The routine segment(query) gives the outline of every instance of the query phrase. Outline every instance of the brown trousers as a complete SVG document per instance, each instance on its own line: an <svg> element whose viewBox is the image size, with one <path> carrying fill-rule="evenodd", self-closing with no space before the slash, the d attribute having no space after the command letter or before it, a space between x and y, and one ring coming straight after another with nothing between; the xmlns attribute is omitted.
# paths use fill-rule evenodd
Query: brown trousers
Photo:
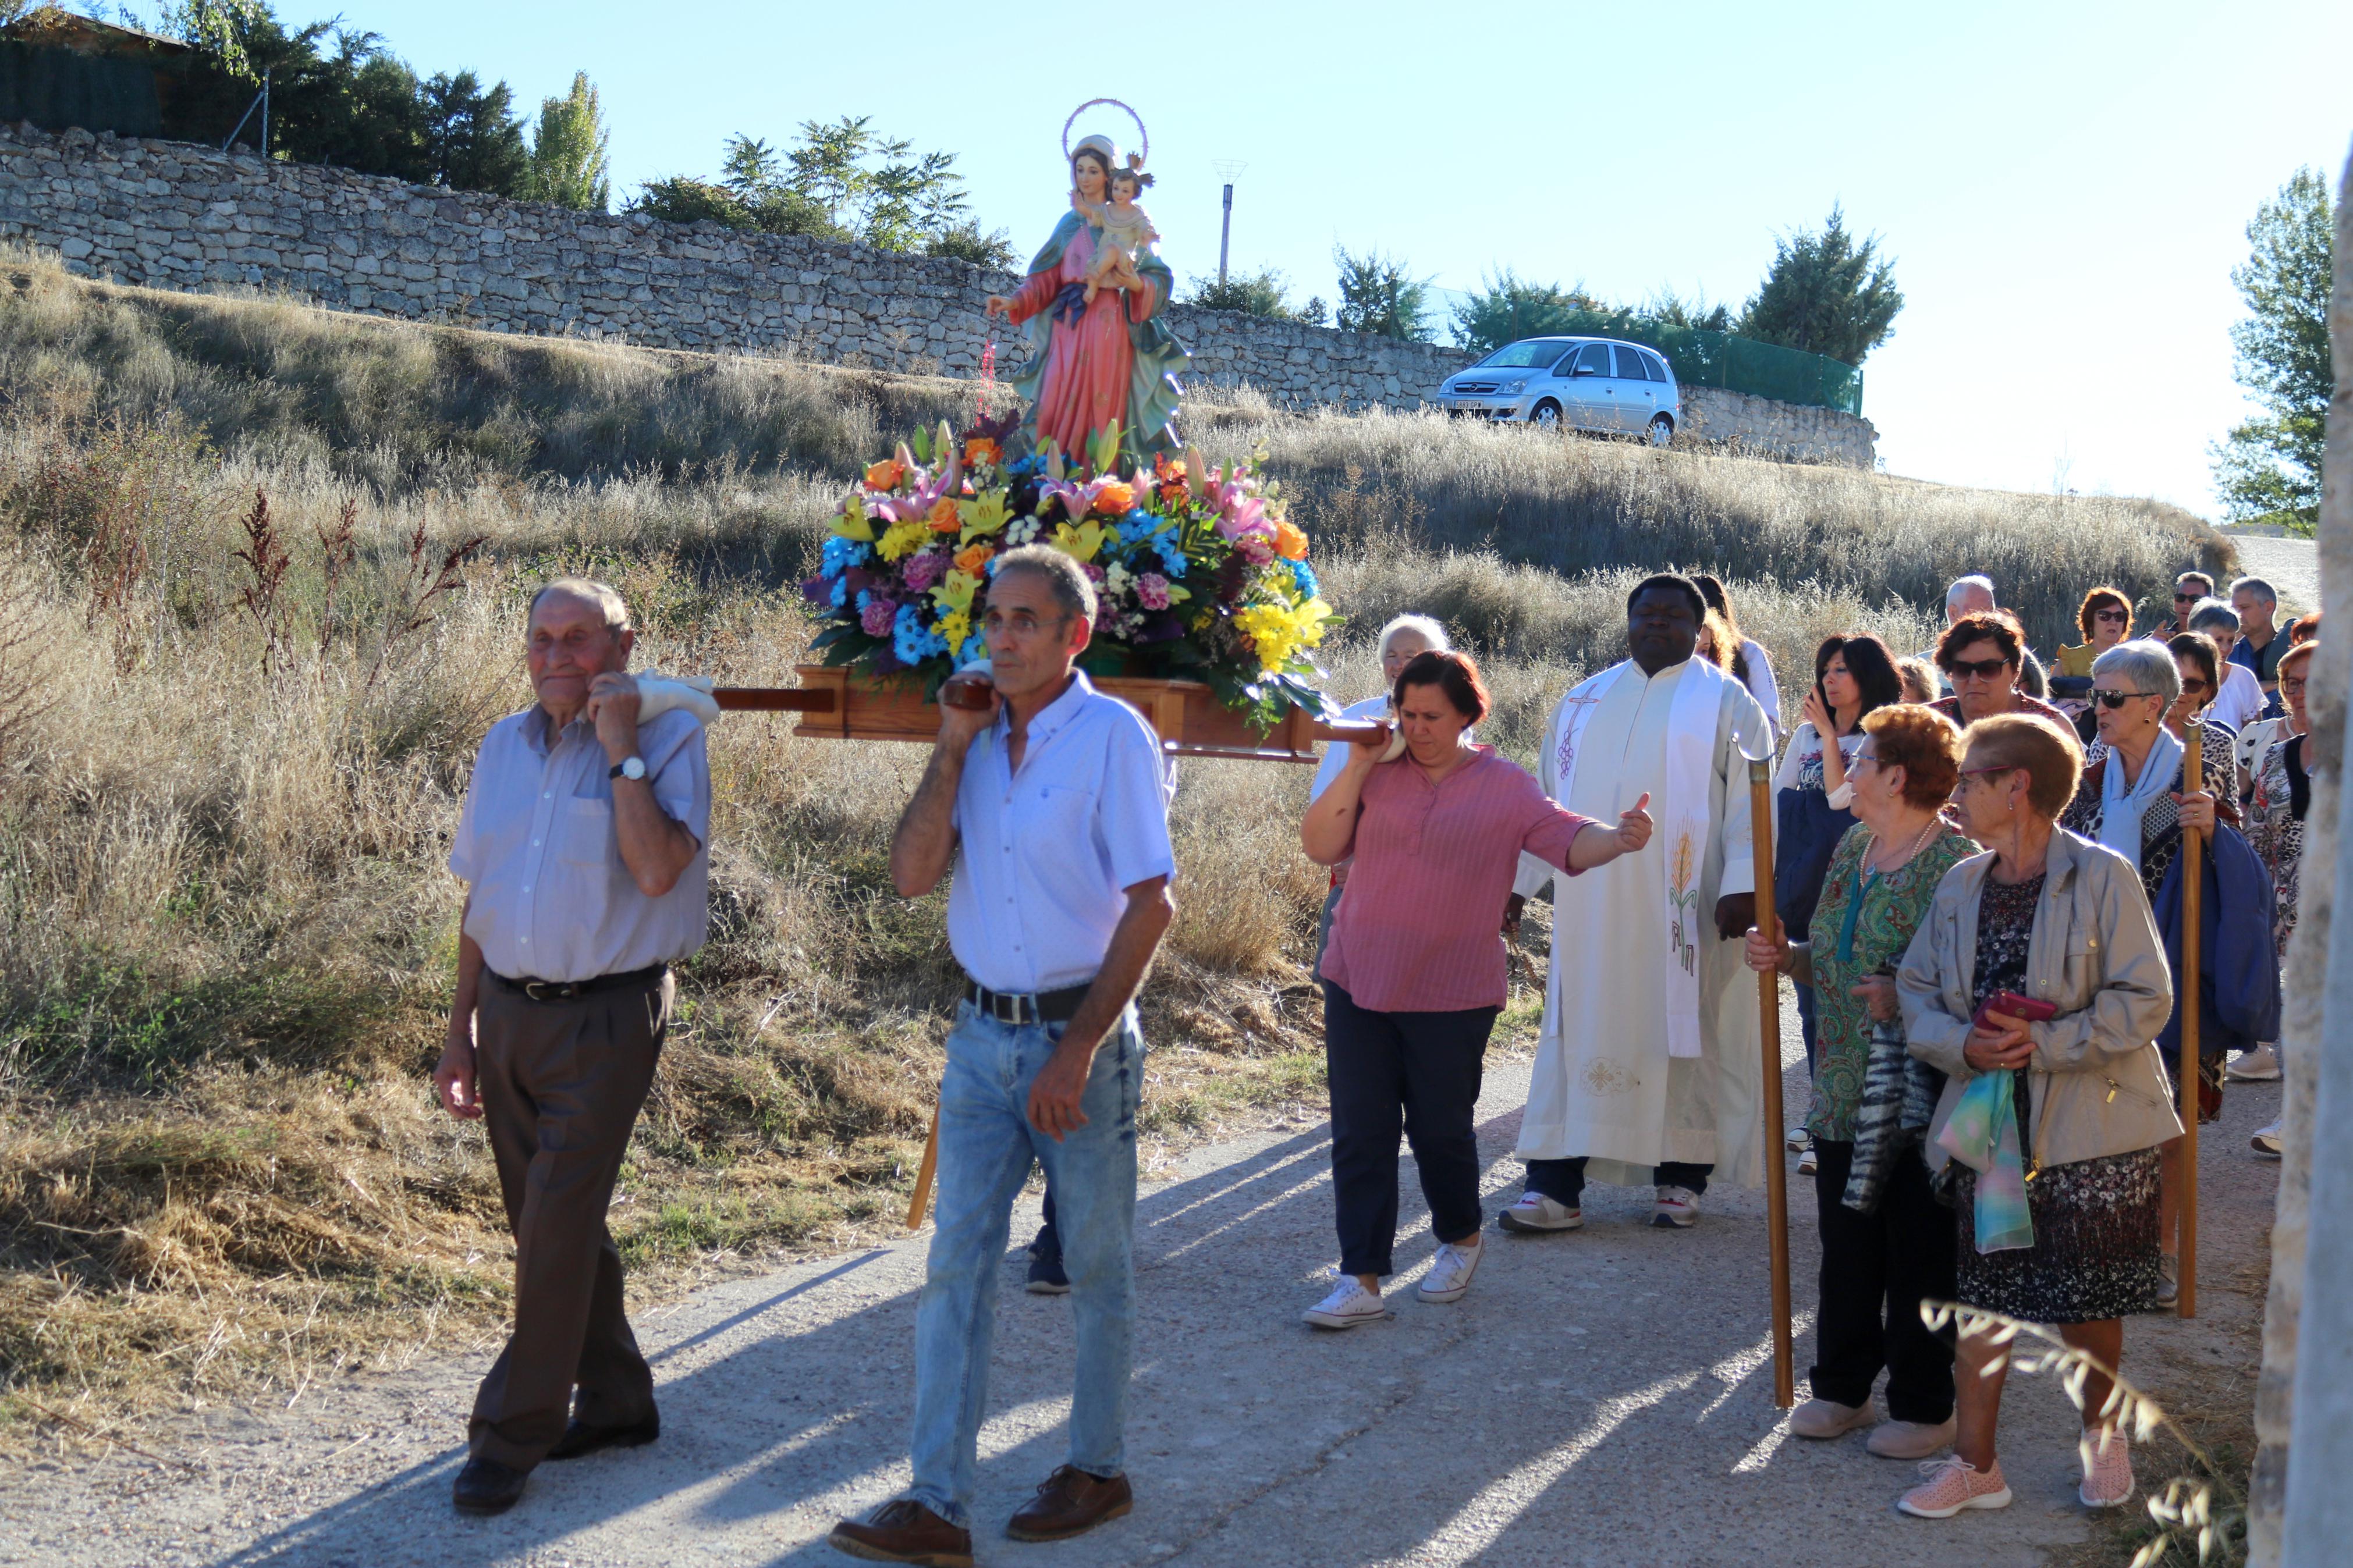
<svg viewBox="0 0 2353 1568"><path fill-rule="evenodd" d="M571 1415L596 1426L635 1425L654 1414L652 1376L625 1315L622 1265L605 1220L627 1143L647 1093L672 1008L675 981L666 975L658 985L618 988L565 1002L535 1003L486 978L476 1015L478 1075L489 1136L517 1250L514 1332L480 1388L469 1426L471 1455L528 1472L561 1436Z"/></svg>

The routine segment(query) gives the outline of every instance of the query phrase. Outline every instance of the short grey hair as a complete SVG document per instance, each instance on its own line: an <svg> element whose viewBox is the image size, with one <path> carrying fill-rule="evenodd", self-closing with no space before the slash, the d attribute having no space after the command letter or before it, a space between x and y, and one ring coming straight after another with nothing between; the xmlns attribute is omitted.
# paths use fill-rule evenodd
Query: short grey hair
<svg viewBox="0 0 2353 1568"><path fill-rule="evenodd" d="M2246 591L2264 602L2276 606L2278 596L2273 585L2266 580L2252 576L2239 578L2230 584L2229 595L2233 597L2242 591Z"/></svg>
<svg viewBox="0 0 2353 1568"><path fill-rule="evenodd" d="M1987 575L1972 574L1957 579L1948 585L1945 599L1945 606L1948 615L1956 611L1963 601L1972 591L1982 590L1989 599L1995 599L1996 590L1993 582Z"/></svg>
<svg viewBox="0 0 2353 1568"><path fill-rule="evenodd" d="M1080 616L1092 622L1097 615L1098 600L1094 585L1076 558L1050 545L1031 544L1011 550L997 557L993 564L992 580L1009 571L1026 571L1043 576L1059 605L1066 613Z"/></svg>
<svg viewBox="0 0 2353 1568"><path fill-rule="evenodd" d="M2152 638L2137 638L2118 644L2094 658L2092 668L2094 678L2114 674L2128 683L2128 690L2161 696L2168 710L2181 693L2180 674L2173 655L2166 645Z"/></svg>
<svg viewBox="0 0 2353 1568"><path fill-rule="evenodd" d="M607 583L581 576L562 576L545 583L533 595L527 612L526 626L530 624L543 599L551 595L567 596L596 606L602 613L605 627L610 631L618 632L631 630L630 612L621 595Z"/></svg>
<svg viewBox="0 0 2353 1568"><path fill-rule="evenodd" d="M2218 598L2207 598L2193 606L2185 624L2185 629L2195 631L2227 630L2235 637L2242 629L2241 618L2230 605Z"/></svg>
<svg viewBox="0 0 2353 1568"><path fill-rule="evenodd" d="M1451 643L1444 626L1433 617L1416 614L1403 614L1393 618L1381 628L1377 644L1377 655L1386 658L1393 639L1400 634L1410 632L1422 637L1430 651L1451 651Z"/></svg>

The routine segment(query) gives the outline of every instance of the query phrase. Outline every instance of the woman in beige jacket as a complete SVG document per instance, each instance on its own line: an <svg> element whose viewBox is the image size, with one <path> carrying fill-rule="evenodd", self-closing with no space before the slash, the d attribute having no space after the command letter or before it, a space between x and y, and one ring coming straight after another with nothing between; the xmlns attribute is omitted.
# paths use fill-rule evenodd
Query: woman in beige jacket
<svg viewBox="0 0 2353 1568"><path fill-rule="evenodd" d="M1958 1206L1957 1298L1963 1304L2058 1327L2068 1343L2113 1370L2121 1357L2123 1316L2154 1308L2159 1284L2159 1146L2181 1135L2155 1040L2170 1016L2173 986L2158 932L2134 868L2121 855L2055 826L2077 784L2082 757L2071 731L2036 715L1999 715L1971 727L1955 800L1968 835L1989 848L1947 871L1897 975L1909 1051L1947 1076L1926 1148ZM2026 1245L1980 1253L1974 1221L1978 1173L1947 1158L1939 1141L1972 1079L2011 1071L2032 1237ZM1926 1480L1898 1502L1905 1511L1930 1519L2010 1502L1994 1448L2007 1347L1975 1338L1957 1346L1956 1454L1924 1468ZM2082 1501L2094 1508L2123 1503L2133 1489L2126 1436L2104 1408L2112 1384L2094 1375L2084 1389ZM2037 1023L1986 1007L2005 990L2055 1010Z"/></svg>

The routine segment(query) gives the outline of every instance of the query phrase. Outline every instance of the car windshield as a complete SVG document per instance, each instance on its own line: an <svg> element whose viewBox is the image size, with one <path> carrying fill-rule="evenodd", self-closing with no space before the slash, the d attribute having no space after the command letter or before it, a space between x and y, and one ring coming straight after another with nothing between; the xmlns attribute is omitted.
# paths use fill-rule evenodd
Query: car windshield
<svg viewBox="0 0 2353 1568"><path fill-rule="evenodd" d="M1478 363L1477 368L1488 370L1548 367L1574 344L1557 340L1529 340L1507 345Z"/></svg>

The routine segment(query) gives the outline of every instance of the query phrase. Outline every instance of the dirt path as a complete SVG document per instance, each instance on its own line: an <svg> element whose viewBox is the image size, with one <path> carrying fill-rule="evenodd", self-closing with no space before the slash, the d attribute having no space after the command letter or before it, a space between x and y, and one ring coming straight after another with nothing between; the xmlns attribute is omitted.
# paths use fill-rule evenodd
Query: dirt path
<svg viewBox="0 0 2353 1568"><path fill-rule="evenodd" d="M2319 572L2316 542L2313 540L2233 534L2245 574L2260 576L2272 583L2284 605L2302 612L2320 605Z"/></svg>
<svg viewBox="0 0 2353 1568"><path fill-rule="evenodd" d="M1789 1439L1770 1398L1762 1194L1712 1194L1694 1232L1649 1229L1647 1192L1590 1189L1586 1232L1536 1239L1500 1237L1464 1303L1428 1308L1409 1291L1432 1247L1408 1164L1406 1242L1392 1321L1328 1337L1298 1324L1332 1249L1326 1130L1302 1123L1197 1152L1142 1201L1137 1226L1141 1318L1129 1457L1140 1500L1134 1516L1064 1547L1017 1547L997 1531L1060 1457L1071 1354L1068 1302L1019 1294L1015 1258L1006 1263L979 1506L981 1562L1057 1565L1461 1563L2029 1565L2083 1552L2097 1531L2073 1501L2073 1413L2048 1379L2014 1380L2003 1445L2016 1504L1942 1525L1901 1519L1890 1507L1911 1468L1869 1458L1858 1435L1825 1447ZM37 1464L0 1478L0 1562L121 1568L167 1564L754 1564L844 1562L819 1540L837 1515L881 1501L904 1482L918 1240L713 1287L639 1321L660 1382L665 1434L652 1447L541 1468L521 1507L497 1521L460 1520L447 1504L479 1355L398 1376L350 1381L284 1410L230 1411L154 1447L169 1467L133 1457ZM2247 1155L2245 1133L2276 1112L2277 1089L2236 1086L2206 1145L2205 1315L2196 1323L2139 1319L2128 1329L2127 1367L2162 1398L2251 1400L2274 1169ZM1493 1069L1480 1110L1491 1194L1517 1191L1512 1148L1526 1067ZM1809 1304L1816 1254L1810 1184L1793 1177L1798 1301ZM1800 1321L1799 1378L1810 1345Z"/></svg>

